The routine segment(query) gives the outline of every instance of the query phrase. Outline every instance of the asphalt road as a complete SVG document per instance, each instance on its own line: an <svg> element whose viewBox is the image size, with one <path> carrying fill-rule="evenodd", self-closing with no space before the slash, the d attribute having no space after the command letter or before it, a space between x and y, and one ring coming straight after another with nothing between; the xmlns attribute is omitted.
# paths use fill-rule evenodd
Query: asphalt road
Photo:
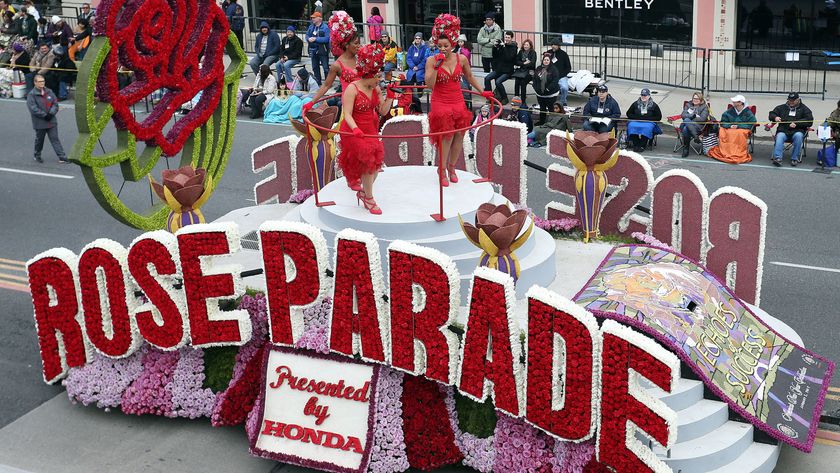
<svg viewBox="0 0 840 473"><path fill-rule="evenodd" d="M40 377L40 365L29 293L11 289L26 282L24 270L14 261L25 261L45 249L62 246L76 252L96 238L109 238L126 245L140 232L116 222L95 203L76 165L60 165L47 143L43 165L32 161L33 130L23 101L0 99L0 274L0 380L0 428L57 394L61 388L44 384ZM671 152L673 141L665 137L654 151L646 154L657 176L668 169L687 168L699 176L711 192L724 185L742 186L767 202L769 210L761 307L798 330L807 347L840 362L838 302L840 302L840 252L837 245L840 216L838 175L813 173L817 147L813 145L805 164L797 168L768 166L769 145L758 143L753 164L737 166L724 165L698 155L684 161ZM251 173L250 150L268 141L292 133L291 128L239 120L230 163L219 188L203 210L208 221L238 207L253 205L253 185L263 177ZM541 210L552 197L544 187L545 175L535 169L528 169L529 205ZM59 114L61 140L68 152L77 136L71 104ZM149 205L148 184L141 182L128 184L122 194L136 209ZM530 150L529 161L545 166L552 161L543 150ZM121 182L116 167L106 173L117 189ZM840 380L836 379L831 384L840 387ZM106 145L114 136L105 136Z"/></svg>

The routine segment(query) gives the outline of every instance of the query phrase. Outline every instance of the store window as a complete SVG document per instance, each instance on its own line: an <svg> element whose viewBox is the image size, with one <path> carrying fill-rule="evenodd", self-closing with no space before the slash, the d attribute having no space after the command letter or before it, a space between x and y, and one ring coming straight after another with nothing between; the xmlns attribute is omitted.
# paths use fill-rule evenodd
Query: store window
<svg viewBox="0 0 840 473"><path fill-rule="evenodd" d="M738 0L738 11L737 47L745 49L821 50L840 52L840 15L836 1L832 0Z"/></svg>
<svg viewBox="0 0 840 473"><path fill-rule="evenodd" d="M544 0L544 30L548 32L572 34L604 35L691 45L692 37L693 0Z"/></svg>

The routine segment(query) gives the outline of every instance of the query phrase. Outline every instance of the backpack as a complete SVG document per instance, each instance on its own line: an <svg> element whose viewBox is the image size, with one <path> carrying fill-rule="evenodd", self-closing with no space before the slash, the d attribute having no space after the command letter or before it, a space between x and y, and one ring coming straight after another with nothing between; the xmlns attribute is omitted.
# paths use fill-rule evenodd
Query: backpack
<svg viewBox="0 0 840 473"><path fill-rule="evenodd" d="M230 19L230 25L231 29L239 31L244 29L244 10L241 6L237 4L232 15Z"/></svg>

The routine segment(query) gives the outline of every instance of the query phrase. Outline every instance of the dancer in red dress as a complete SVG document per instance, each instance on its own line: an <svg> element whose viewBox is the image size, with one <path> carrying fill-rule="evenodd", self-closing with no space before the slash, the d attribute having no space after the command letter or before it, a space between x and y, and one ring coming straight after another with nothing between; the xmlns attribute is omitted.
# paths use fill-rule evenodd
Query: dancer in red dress
<svg viewBox="0 0 840 473"><path fill-rule="evenodd" d="M361 201L369 212L377 215L382 213L373 196L373 185L384 160L384 146L378 137L380 116L384 116L390 111L395 95L389 86L385 101L380 99L381 91L378 86L379 78L384 62L384 52L379 44L371 44L361 47L358 53L356 70L360 78L352 83L343 91L342 99L344 110L344 119L340 127L340 132L352 132L352 135L342 133L340 146L341 150L338 156L338 163L349 183L360 179L363 189L357 191L357 201Z"/></svg>
<svg viewBox="0 0 840 473"><path fill-rule="evenodd" d="M431 102L431 109L428 115L431 133L468 127L472 120L472 114L466 105L461 87L462 76L477 90L483 90L481 86L472 74L468 59L460 54L453 53L453 47L457 42L460 32L460 18L450 14L441 14L435 20L432 32L432 38L442 52L426 60L426 86L432 89ZM448 186L449 182L458 183L458 178L454 167L462 151L464 131L435 136L434 140L439 149L441 164L439 172L441 186ZM482 92L483 96L492 96L492 92Z"/></svg>

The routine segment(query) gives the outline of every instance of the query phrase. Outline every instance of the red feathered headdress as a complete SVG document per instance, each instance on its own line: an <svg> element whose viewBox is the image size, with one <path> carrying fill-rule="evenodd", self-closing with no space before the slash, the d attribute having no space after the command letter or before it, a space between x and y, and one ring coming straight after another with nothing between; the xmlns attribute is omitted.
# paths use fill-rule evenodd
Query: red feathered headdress
<svg viewBox="0 0 840 473"><path fill-rule="evenodd" d="M441 37L448 39L453 45L457 43L460 32L461 21L458 17L447 13L445 13L440 15L435 19L432 31L432 39L436 45Z"/></svg>
<svg viewBox="0 0 840 473"><path fill-rule="evenodd" d="M361 78L370 78L375 76L380 73L384 65L384 51L379 43L365 45L360 48L357 54L357 61L356 70Z"/></svg>
<svg viewBox="0 0 840 473"><path fill-rule="evenodd" d="M328 21L328 26L330 30L330 40L332 52L335 56L339 56L343 53L346 46L357 34L357 30L355 26L353 18L349 16L346 11L338 10L333 12Z"/></svg>

